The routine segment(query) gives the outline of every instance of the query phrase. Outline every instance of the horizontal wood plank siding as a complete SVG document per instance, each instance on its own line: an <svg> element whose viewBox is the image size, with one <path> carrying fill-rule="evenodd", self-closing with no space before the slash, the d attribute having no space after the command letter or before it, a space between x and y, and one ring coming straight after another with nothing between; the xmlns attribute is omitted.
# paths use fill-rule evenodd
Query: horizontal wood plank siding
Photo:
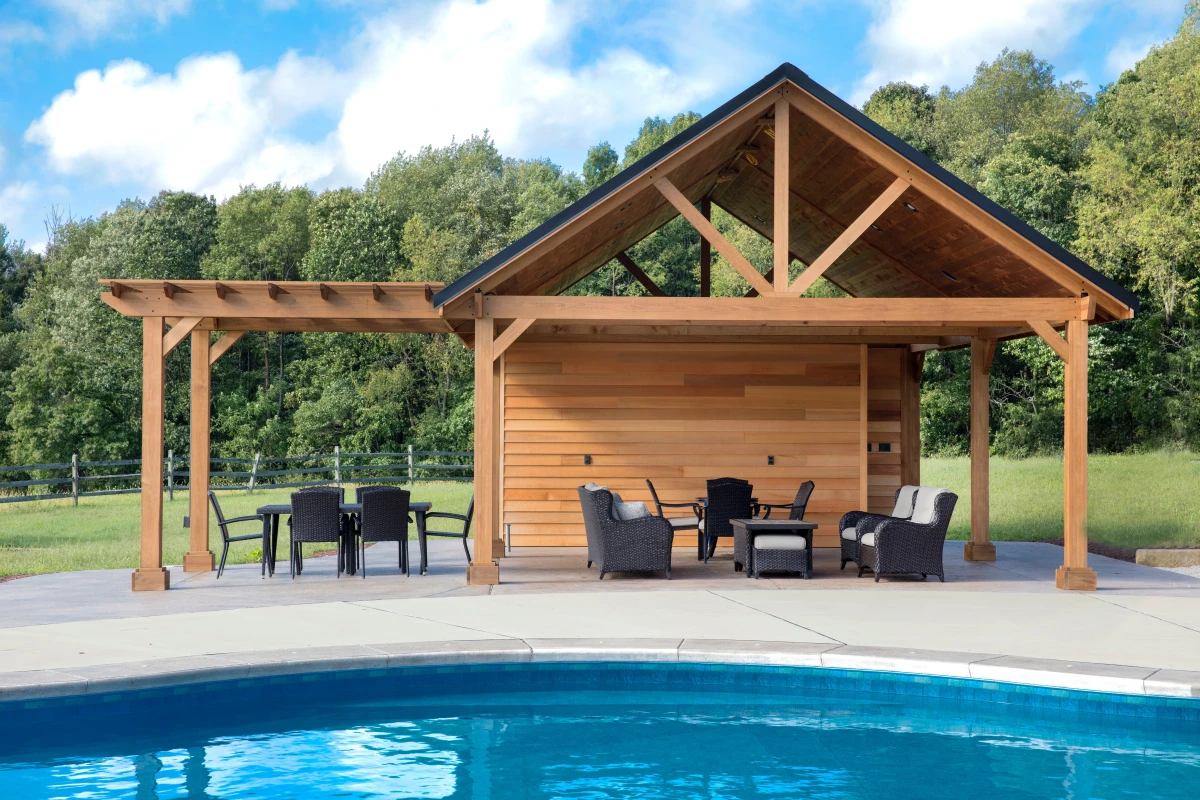
<svg viewBox="0 0 1200 800"><path fill-rule="evenodd" d="M760 500L787 503L806 478L817 482L807 517L821 524L817 545L836 546L837 519L858 505L860 468L857 345L560 343L517 342L505 353L503 521L512 525L513 546L583 545L585 541L576 488L590 479L621 493L628 500L651 501L644 479L651 478L664 501L685 502L705 493L705 479L730 475L751 481ZM900 349L873 347L869 354L869 440L891 443L892 452L869 455L871 506L889 505L899 478L899 407ZM694 535L680 534L676 545L694 545Z"/></svg>

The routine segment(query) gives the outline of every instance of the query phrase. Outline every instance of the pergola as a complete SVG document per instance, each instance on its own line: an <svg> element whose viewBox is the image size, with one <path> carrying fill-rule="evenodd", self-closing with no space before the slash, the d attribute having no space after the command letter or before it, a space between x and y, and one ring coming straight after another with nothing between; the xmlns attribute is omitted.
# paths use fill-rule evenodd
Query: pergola
<svg viewBox="0 0 1200 800"><path fill-rule="evenodd" d="M1087 326L1132 317L1137 299L894 137L787 63L697 123L449 286L421 284L105 280L104 301L127 316L144 318L142 564L133 576L133 589L166 589L170 580L162 565L163 357L190 334L192 344L191 543L184 570L211 570L207 510L210 365L245 331L407 331L454 334L475 350L475 550L467 582L498 583L502 525L510 526L516 544L573 545L583 540L574 486L593 479L635 496L648 476L675 493L703 491L703 479L735 470L752 478L766 501L784 501L804 477L817 476L818 492L808 510L827 523L853 508L888 509L895 486L920 482L919 380L926 350L971 347L971 537L963 553L968 560L994 560L988 529L988 379L996 341L1038 335L1065 361L1064 514L1065 559L1055 578L1060 589L1095 589L1095 574L1087 565ZM629 255L629 249L680 214L695 228L701 240L698 297L668 297ZM773 242L773 268L764 276L711 223L714 204ZM563 296L580 279L616 259L647 289L648 297ZM709 297L712 248L752 287L746 297ZM832 299L800 296L822 275L851 297Z"/></svg>

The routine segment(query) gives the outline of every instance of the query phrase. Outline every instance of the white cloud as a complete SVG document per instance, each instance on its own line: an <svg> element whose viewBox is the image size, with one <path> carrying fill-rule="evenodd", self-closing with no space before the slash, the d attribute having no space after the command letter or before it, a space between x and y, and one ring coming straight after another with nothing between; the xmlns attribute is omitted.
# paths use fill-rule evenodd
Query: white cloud
<svg viewBox="0 0 1200 800"><path fill-rule="evenodd" d="M574 3L549 0L448 0L421 18L394 10L370 20L347 49L347 67L337 69L328 61L289 54L270 69L245 70L234 54L201 55L181 62L173 74L161 74L136 61L113 62L106 69L83 72L25 132L26 141L44 147L50 167L61 173L94 177L116 184L139 183L152 191L164 188L204 191L224 196L243 184L279 180L321 187L336 182L358 182L396 153L489 131L504 152L518 156L542 154L551 146L581 149L615 126L633 125L647 115L676 113L712 93L723 76L718 66L685 75L627 48L608 49L582 63L572 62L571 45L580 23ZM297 136L294 124L312 111L337 121L328 134Z"/></svg>
<svg viewBox="0 0 1200 800"><path fill-rule="evenodd" d="M1126 70L1130 69L1147 54L1151 47L1159 41L1158 37L1151 36L1138 39L1130 38L1123 38L1110 50L1105 59L1105 67L1109 74L1116 77Z"/></svg>
<svg viewBox="0 0 1200 800"><path fill-rule="evenodd" d="M936 88L944 84L956 86L967 82L978 64L994 57L1002 48L1034 50L1040 57L1051 58L1065 49L1090 21L1091 13L1102 0L1005 0L1001 2L964 2L960 0L888 0L875 3L875 18L863 46L873 66L859 83L852 99L861 104L874 88L889 81L903 80Z"/></svg>
<svg viewBox="0 0 1200 800"><path fill-rule="evenodd" d="M44 4L54 10L69 26L68 35L81 34L85 39L93 40L123 24L150 16L160 25L165 24L172 16L184 14L190 9L191 0L44 0Z"/></svg>
<svg viewBox="0 0 1200 800"><path fill-rule="evenodd" d="M8 229L10 242L14 240L26 239L26 247L39 251L45 248L44 234L41 241L34 241L33 237L37 235L38 216L43 215L50 202L49 195L59 193L54 191L48 192L33 181L19 181L0 186L0 223Z"/></svg>

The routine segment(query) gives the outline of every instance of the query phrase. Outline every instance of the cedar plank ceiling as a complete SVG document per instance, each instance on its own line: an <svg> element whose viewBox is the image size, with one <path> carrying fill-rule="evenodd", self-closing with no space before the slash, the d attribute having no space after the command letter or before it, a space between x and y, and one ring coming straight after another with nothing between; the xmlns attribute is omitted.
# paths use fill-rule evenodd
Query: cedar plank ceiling
<svg viewBox="0 0 1200 800"><path fill-rule="evenodd" d="M825 277L855 297L1068 297L1072 291L911 187L843 255L825 272ZM615 189L597 188L602 203L588 197L540 230L446 289L436 300L439 305L479 285L496 294L557 295L678 216L676 211L650 183L631 174L614 179ZM790 110L790 252L801 264L792 263L792 279L811 262L889 186L896 176L793 106ZM773 237L774 141L758 120L773 115L774 93L758 85L732 112L728 104L712 114L721 117L688 145L691 153L666 175L693 204L705 197L766 238ZM641 173L675 152L669 143L625 173ZM535 246L537 239L554 232L566 234L550 248ZM1136 309L1136 298L1113 284L1114 297ZM1044 250L1049 243L1031 231L1020 232ZM926 170L937 169L909 151L905 156ZM491 269L508 269L507 278L487 280ZM733 180L717 183L719 171L737 170ZM796 68L785 65L776 73L803 76ZM753 165L738 149L748 146L758 163ZM1104 309L1097 309L1097 322L1113 319ZM1112 284L1088 269L1088 280ZM754 105L761 113L736 113Z"/></svg>

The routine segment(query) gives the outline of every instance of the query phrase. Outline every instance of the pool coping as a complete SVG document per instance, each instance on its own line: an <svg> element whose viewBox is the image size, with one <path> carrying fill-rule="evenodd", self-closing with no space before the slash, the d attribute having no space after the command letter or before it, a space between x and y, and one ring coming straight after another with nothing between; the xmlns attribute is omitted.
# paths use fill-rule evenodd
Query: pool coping
<svg viewBox="0 0 1200 800"><path fill-rule="evenodd" d="M544 639L528 638L333 646L176 657L74 668L0 673L0 702L119 692L216 681L349 670L492 663L605 661L715 663L745 665L806 667L914 674L1082 691L1183 698L1200 698L1200 672L989 654L819 643L692 639Z"/></svg>

